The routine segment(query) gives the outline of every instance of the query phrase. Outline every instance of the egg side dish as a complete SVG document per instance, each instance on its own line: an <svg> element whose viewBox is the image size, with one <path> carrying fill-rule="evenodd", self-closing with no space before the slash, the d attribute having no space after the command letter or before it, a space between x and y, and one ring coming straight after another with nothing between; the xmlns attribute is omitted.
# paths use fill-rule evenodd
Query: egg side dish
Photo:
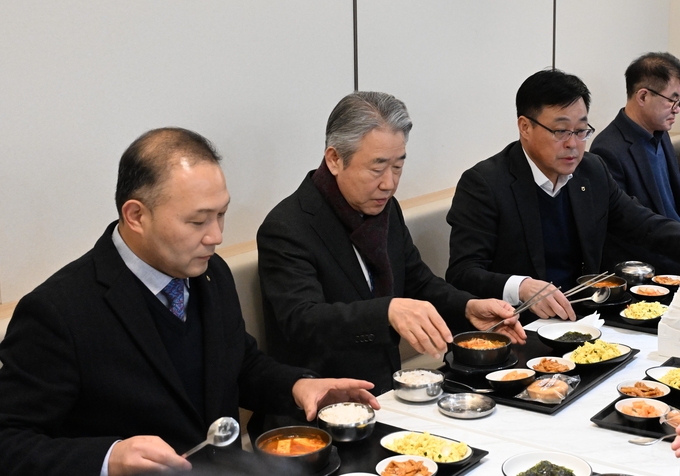
<svg viewBox="0 0 680 476"><path fill-rule="evenodd" d="M659 381L667 385L676 389L680 389L680 368L676 369L673 369L660 378Z"/></svg>
<svg viewBox="0 0 680 476"><path fill-rule="evenodd" d="M657 318L667 311L668 306L663 305L656 301L652 302L646 302L642 301L628 306L623 312L626 318L645 320Z"/></svg>
<svg viewBox="0 0 680 476"><path fill-rule="evenodd" d="M621 355L621 353L617 345L608 343L598 339L592 343L588 342L585 343L572 352L571 357L572 361L578 364L588 364L601 362L612 359Z"/></svg>
<svg viewBox="0 0 680 476"><path fill-rule="evenodd" d="M395 439L391 444L385 444L386 448L398 453L406 455L413 455L426 457L436 462L443 463L450 463L460 461L466 454L468 450L468 446L462 442L457 442L428 434L428 432L420 433L411 432L403 437Z"/></svg>

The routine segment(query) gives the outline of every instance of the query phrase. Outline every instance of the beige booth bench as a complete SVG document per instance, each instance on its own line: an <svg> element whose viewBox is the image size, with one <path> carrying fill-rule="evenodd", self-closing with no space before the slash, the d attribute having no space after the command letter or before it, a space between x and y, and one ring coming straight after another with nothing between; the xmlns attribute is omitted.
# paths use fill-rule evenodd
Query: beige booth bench
<svg viewBox="0 0 680 476"><path fill-rule="evenodd" d="M443 276L448 262L448 246L449 228L445 220L445 216L450 206L454 188L445 190L401 202L405 218L414 240L426 262L438 276ZM257 253L255 241L220 248L217 253L226 260L233 272L248 332L254 336L262 348L266 351L262 308L257 271ZM402 346L402 359L406 367L437 365L426 356L420 356L406 344ZM3 339L16 302L0 304L0 341Z"/></svg>

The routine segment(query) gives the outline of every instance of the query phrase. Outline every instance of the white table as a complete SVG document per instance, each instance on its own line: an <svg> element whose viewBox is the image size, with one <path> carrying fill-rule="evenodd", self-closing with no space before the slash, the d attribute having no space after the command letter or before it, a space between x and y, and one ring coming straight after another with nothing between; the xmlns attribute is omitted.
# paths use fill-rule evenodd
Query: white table
<svg viewBox="0 0 680 476"><path fill-rule="evenodd" d="M643 378L647 368L660 365L668 358L657 355L657 336L612 327L604 326L602 339L609 342L622 343L640 350L631 362L554 415L546 415L498 404L491 415L482 419L470 420L453 419L439 413L436 403L422 404L411 404L398 400L392 391L378 397L382 408L377 414L378 421L410 430L425 431L456 439L489 452L480 465L467 474L474 475L500 475L502 463L508 458L519 453L542 450L567 452L578 456L589 462L594 471L600 473L614 472L642 476L677 476L680 472L680 460L676 459L668 441L664 441L652 446L644 447L627 443L633 435L598 427L590 419L617 398L616 384L624 380Z"/></svg>

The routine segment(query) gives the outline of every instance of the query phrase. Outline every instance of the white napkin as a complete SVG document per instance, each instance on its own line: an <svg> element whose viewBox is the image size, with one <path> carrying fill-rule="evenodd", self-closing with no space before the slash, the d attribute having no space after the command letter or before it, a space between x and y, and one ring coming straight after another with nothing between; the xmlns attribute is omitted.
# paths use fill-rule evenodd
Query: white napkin
<svg viewBox="0 0 680 476"><path fill-rule="evenodd" d="M570 321L566 321L559 318L552 318L548 319L538 319L524 326L524 329L527 330L535 331L539 328L545 325L549 325L559 323L572 322ZM603 319L599 319L599 312L595 312L575 322L580 324L589 325L597 328L601 328L605 321Z"/></svg>
<svg viewBox="0 0 680 476"><path fill-rule="evenodd" d="M669 357L674 356L680 356L680 294L676 292L668 309L661 319L658 326L658 353L663 356Z"/></svg>

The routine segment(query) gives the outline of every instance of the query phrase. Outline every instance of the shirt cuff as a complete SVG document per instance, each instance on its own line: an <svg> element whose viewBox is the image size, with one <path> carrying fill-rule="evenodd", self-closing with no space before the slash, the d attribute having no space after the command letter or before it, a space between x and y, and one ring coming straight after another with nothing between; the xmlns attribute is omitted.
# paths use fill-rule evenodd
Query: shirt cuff
<svg viewBox="0 0 680 476"><path fill-rule="evenodd" d="M111 453L112 450L115 445L116 444L123 440L116 440L111 446L108 451L106 455L100 472L100 476L108 476L108 466L109 460Z"/></svg>
<svg viewBox="0 0 680 476"><path fill-rule="evenodd" d="M522 276L512 275L506 282L503 291L503 300L507 302L513 306L518 306L521 302L519 296L519 288L521 284L529 276Z"/></svg>

